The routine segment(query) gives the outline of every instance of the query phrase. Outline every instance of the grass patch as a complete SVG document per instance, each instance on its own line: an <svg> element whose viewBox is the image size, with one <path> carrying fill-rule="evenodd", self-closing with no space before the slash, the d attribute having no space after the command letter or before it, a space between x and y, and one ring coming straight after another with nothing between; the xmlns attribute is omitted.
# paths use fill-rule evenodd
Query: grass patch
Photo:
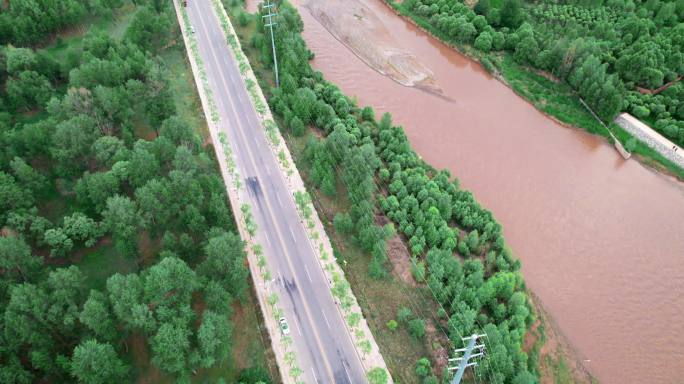
<svg viewBox="0 0 684 384"><path fill-rule="evenodd" d="M199 96L196 89L193 75L181 40L177 43L164 50L160 55L163 59L170 74L169 78L170 84L169 84L175 103L177 114L185 121L195 127L202 136L205 141L210 140L210 136L207 124L204 117Z"/></svg>
<svg viewBox="0 0 684 384"><path fill-rule="evenodd" d="M86 277L86 284L89 289L96 289L102 291L106 288L106 280L111 276L117 273L125 274L138 271L138 267L135 259L126 257L117 251L111 241L104 239L96 249L82 251L86 254L78 265L80 269Z"/></svg>

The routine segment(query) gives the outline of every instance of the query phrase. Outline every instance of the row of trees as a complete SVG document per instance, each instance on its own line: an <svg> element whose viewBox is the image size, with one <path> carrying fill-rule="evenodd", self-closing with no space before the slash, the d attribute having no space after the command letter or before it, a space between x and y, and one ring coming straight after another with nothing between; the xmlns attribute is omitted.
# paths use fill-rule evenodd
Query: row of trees
<svg viewBox="0 0 684 384"><path fill-rule="evenodd" d="M520 0L506 0L499 2L480 0L472 10L463 3L444 0L406 0L398 6L423 22L430 24L439 31L441 37L463 44L470 44L482 52L506 50L512 53L515 60L521 64L548 71L570 84L604 121L610 121L621 111L627 111L647 120L659 131L680 144L684 144L684 120L681 115L682 99L671 96L681 94L682 84L675 85L676 90L661 98L640 95L638 87L655 89L684 75L684 2L651 0L646 2L617 0L594 2L570 1L559 4L555 1L524 2Z"/></svg>
<svg viewBox="0 0 684 384"><path fill-rule="evenodd" d="M402 129L393 124L387 113L377 122L371 107L360 109L333 85L324 80L321 74L312 70L308 62L311 56L300 36L302 25L295 10L285 3L281 3L276 37L282 86L273 90L269 102L293 133L298 132L300 123L315 127L325 138L310 137L303 157L310 166L311 181L328 195L338 193L336 187L339 181L345 188L352 206L349 212L336 215L334 225L339 232L353 234L353 240L372 255L370 274L379 278L383 276L373 265L383 266L386 260L385 239L393 233L393 226L380 227L375 224L375 217L383 211L394 223L407 240L412 253L427 270L422 277L442 305L447 309L442 326L448 330L453 341L460 345L462 335L484 330L492 334L489 348L493 351L485 364L491 383L535 383L534 366L522 349L523 338L533 319L526 294L524 282L519 272L520 263L513 259L502 236L501 225L496 222L490 212L480 206L469 192L460 189L459 184L447 171L436 171L422 161L412 149ZM413 335L420 338L424 333L424 322L399 312L399 320L406 322ZM252 40L256 48L264 48L263 39L257 36ZM270 63L269 52L261 49L265 64Z"/></svg>
<svg viewBox="0 0 684 384"><path fill-rule="evenodd" d="M232 342L231 308L234 299L245 299L248 273L242 242L236 234L223 183L210 150L203 148L196 132L176 111L163 60L153 55L173 34L169 3L154 1L139 6L120 42L101 32L90 32L79 45L72 45L58 62L51 52L7 45L0 48L0 177L0 383L59 382L109 383L133 381L129 355L132 341L141 340L150 350L153 365L187 383L192 372L227 360ZM7 14L34 18L36 37L0 34L19 44L41 38L55 30L93 14L94 4L115 8L124 1L85 2L12 1ZM113 274L100 284L77 265L81 255L105 249L112 240L114 251L100 252L99 257L114 253L135 271L128 274ZM245 371L245 383L268 381L260 371ZM69 17L59 9L81 15L56 22L51 17ZM152 127L154 140L140 138L147 127ZM99 260L106 269L117 260Z"/></svg>
<svg viewBox="0 0 684 384"><path fill-rule="evenodd" d="M19 46L32 45L49 36L50 34L66 27L72 26L80 22L89 15L96 15L111 16L113 10L123 5L124 0L90 0L86 1L72 0L16 0L7 3L6 8L0 14L0 44L11 44Z"/></svg>

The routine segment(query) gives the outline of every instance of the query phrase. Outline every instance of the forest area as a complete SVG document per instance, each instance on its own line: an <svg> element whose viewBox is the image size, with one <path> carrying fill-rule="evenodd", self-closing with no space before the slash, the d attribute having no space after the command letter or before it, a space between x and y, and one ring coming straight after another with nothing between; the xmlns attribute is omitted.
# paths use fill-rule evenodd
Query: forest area
<svg viewBox="0 0 684 384"><path fill-rule="evenodd" d="M301 36L303 25L298 13L289 3L282 1L278 3L278 28L274 29L280 77L280 88L273 88L268 76L261 72L260 84L267 91L270 106L277 116L285 136L305 141L300 166L305 169L306 179L327 199L349 202L348 210L335 214L332 224L336 236L344 238L367 255L367 278L387 287L394 285L391 262L388 257L388 240L398 234L408 248L412 274L419 286L416 290L427 290L435 303L438 332L444 332L454 345L462 346L461 338L476 332L487 334L487 357L481 361L476 379L490 383L528 384L538 382L537 347L525 348L525 337L535 318L520 270L520 262L511 253L502 234L502 228L490 212L479 204L470 192L460 188L459 181L446 170L436 170L421 160L411 147L402 128L393 124L389 114L377 117L372 107L358 105L308 64L313 56ZM262 68L272 70L271 46L260 16L252 17L239 8L232 14L243 32L242 38ZM373 332L394 332L405 329L414 339L425 339L427 321L409 308L398 307L392 320ZM441 365L426 355L409 363L411 378L407 382L438 383L448 378ZM239 1L225 0L226 5L234 10ZM386 217L390 223L383 223L378 217ZM364 313L365 317L373 318L376 314ZM336 258L343 257L338 248Z"/></svg>
<svg viewBox="0 0 684 384"><path fill-rule="evenodd" d="M435 34L439 38L456 46L475 50L474 54L489 72L502 72L508 81L507 69L510 61L532 72L544 73L568 86L591 107L602 121L608 125L620 112L627 112L642 120L660 133L680 146L684 145L684 84L681 80L684 73L684 0L564 0L544 0L534 1L512 0L482 0L475 2L463 2L443 0L406 0L402 2L387 1L395 8ZM544 111L574 125L596 131L576 118L564 116L562 106ZM529 87L557 88L554 82L537 84L525 75ZM548 89L540 93L547 98L544 103L554 103L545 93L553 95ZM637 142L627 140L627 149L633 150Z"/></svg>
<svg viewBox="0 0 684 384"><path fill-rule="evenodd" d="M196 95L182 45L177 43L180 34L171 2L158 0L20 0L0 3L0 238L0 383L214 382L271 383L264 360L269 348L245 337L258 337L258 309L253 301L242 240L238 236L211 145L206 144ZM236 312L252 314L236 330ZM235 347L246 361L236 364Z"/></svg>

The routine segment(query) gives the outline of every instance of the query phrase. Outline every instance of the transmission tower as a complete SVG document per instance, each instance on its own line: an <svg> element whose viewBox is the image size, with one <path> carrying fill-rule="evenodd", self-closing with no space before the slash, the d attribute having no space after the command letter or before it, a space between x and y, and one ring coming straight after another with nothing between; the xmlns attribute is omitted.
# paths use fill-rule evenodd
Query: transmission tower
<svg viewBox="0 0 684 384"><path fill-rule="evenodd" d="M462 338L463 341L468 343L466 347L464 348L454 350L455 355L456 357L449 359L449 365L454 364L454 366L447 367L449 371L455 371L455 375L450 384L460 384L462 378L465 370L468 367L477 365L476 361L471 362L471 359L480 358L485 354L485 344L477 344L477 338L486 337L486 334L474 334L469 337ZM458 357L462 353L464 354Z"/></svg>
<svg viewBox="0 0 684 384"><path fill-rule="evenodd" d="M262 6L268 13L267 15L263 15L262 18L268 18L267 23L263 26L270 28L270 33L272 46L272 50L274 63L274 67L276 87L279 87L279 81L278 68L274 38L273 28L277 23L273 22L273 17L277 15L275 8L275 4L270 1L272 0L266 0L265 4Z"/></svg>

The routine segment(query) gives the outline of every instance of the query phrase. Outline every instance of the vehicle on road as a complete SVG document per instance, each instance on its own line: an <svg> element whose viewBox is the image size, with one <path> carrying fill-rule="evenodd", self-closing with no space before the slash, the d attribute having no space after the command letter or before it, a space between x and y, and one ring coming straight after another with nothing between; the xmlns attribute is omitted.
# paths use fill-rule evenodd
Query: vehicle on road
<svg viewBox="0 0 684 384"><path fill-rule="evenodd" d="M287 321L284 316L279 319L279 323L281 331L284 335L288 335L290 332L289 326Z"/></svg>

